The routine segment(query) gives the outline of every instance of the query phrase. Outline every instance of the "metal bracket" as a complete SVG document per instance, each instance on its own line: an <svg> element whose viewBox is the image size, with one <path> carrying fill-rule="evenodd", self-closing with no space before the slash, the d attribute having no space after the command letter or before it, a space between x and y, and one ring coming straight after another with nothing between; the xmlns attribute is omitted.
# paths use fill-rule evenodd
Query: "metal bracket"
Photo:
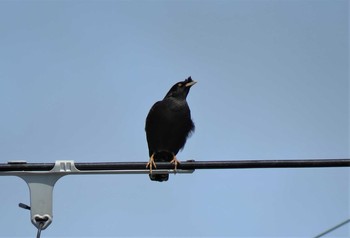
<svg viewBox="0 0 350 238"><path fill-rule="evenodd" d="M27 183L30 191L30 199L31 221L36 228L40 231L45 229L52 223L53 215L53 190L56 182L62 177L66 175L79 174L148 174L149 170L145 168L144 170L81 170L77 169L73 160L58 160L52 169L47 171L8 171L0 173L0 175L11 175L20 177ZM153 172L156 173L193 173L194 170L176 170L160 169ZM8 164L26 164L26 161L12 161ZM24 205L24 208L29 208Z"/></svg>
<svg viewBox="0 0 350 238"><path fill-rule="evenodd" d="M75 172L79 172L74 165L74 161L67 161L56 161L53 169L49 171L23 172L19 172L17 175L25 181L28 185L30 192L31 221L35 227L39 228L39 227L43 230L47 228L51 224L53 217L52 213L52 209L53 191L55 183L62 177L70 173Z"/></svg>

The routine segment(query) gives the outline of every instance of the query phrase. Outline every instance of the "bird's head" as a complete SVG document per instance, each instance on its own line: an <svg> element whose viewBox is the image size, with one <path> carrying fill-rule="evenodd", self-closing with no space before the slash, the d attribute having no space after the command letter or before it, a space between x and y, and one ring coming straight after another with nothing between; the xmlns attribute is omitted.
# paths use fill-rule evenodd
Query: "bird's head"
<svg viewBox="0 0 350 238"><path fill-rule="evenodd" d="M197 81L193 81L191 77L190 77L185 80L177 83L172 86L172 87L166 95L165 98L169 98L171 97L179 99L186 99L192 85L193 86L196 82Z"/></svg>

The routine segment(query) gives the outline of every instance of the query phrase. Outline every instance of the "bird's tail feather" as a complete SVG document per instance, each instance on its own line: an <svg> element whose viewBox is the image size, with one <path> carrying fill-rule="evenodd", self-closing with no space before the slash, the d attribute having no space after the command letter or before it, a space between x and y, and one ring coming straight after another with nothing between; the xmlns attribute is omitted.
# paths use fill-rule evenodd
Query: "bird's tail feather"
<svg viewBox="0 0 350 238"><path fill-rule="evenodd" d="M169 176L169 174L149 174L150 179L153 181L163 182L168 180Z"/></svg>
<svg viewBox="0 0 350 238"><path fill-rule="evenodd" d="M170 162L173 158L173 154L165 151L161 151L163 152L159 152L154 155L154 159L156 163L159 162ZM169 174L149 174L150 179L153 181L163 182L168 180L169 178Z"/></svg>

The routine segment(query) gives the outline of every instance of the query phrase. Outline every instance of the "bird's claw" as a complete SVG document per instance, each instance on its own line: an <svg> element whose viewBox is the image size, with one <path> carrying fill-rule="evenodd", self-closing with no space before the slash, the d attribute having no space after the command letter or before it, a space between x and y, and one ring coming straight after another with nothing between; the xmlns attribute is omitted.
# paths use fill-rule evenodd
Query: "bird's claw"
<svg viewBox="0 0 350 238"><path fill-rule="evenodd" d="M154 154L152 154L150 158L148 163L146 164L146 168L148 168L149 166L150 170L150 174L152 174L152 167L156 168L156 165L154 159Z"/></svg>
<svg viewBox="0 0 350 238"><path fill-rule="evenodd" d="M181 163L177 160L177 159L175 155L174 156L173 158L170 162L170 163L175 165L174 170L175 175L177 171L177 165Z"/></svg>

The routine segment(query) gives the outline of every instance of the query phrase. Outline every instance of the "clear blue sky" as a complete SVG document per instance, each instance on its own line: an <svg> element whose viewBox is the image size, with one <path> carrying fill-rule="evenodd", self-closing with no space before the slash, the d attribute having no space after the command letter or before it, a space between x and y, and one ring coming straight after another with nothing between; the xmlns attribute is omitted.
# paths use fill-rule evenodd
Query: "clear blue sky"
<svg viewBox="0 0 350 238"><path fill-rule="evenodd" d="M12 160L25 160L29 162L52 162L63 159L81 162L126 161L149 161L143 122L154 101L162 99L171 86L191 75L198 83L192 88L188 98L196 128L194 135L189 139L183 152L177 154L180 160L300 159L350 157L349 140L349 2L344 0L236 1L0 1L0 163ZM43 237L241 237L311 237L350 217L350 169L346 168L308 169L200 170L191 175L171 175L167 183L150 182L147 175L124 175L66 176L56 184L54 194L54 221L43 233ZM17 207L18 202L30 203L27 185L17 177L0 177L1 222L0 237L34 237L36 231L29 219L29 213ZM334 232L330 237L350 237L350 229L348 224Z"/></svg>

